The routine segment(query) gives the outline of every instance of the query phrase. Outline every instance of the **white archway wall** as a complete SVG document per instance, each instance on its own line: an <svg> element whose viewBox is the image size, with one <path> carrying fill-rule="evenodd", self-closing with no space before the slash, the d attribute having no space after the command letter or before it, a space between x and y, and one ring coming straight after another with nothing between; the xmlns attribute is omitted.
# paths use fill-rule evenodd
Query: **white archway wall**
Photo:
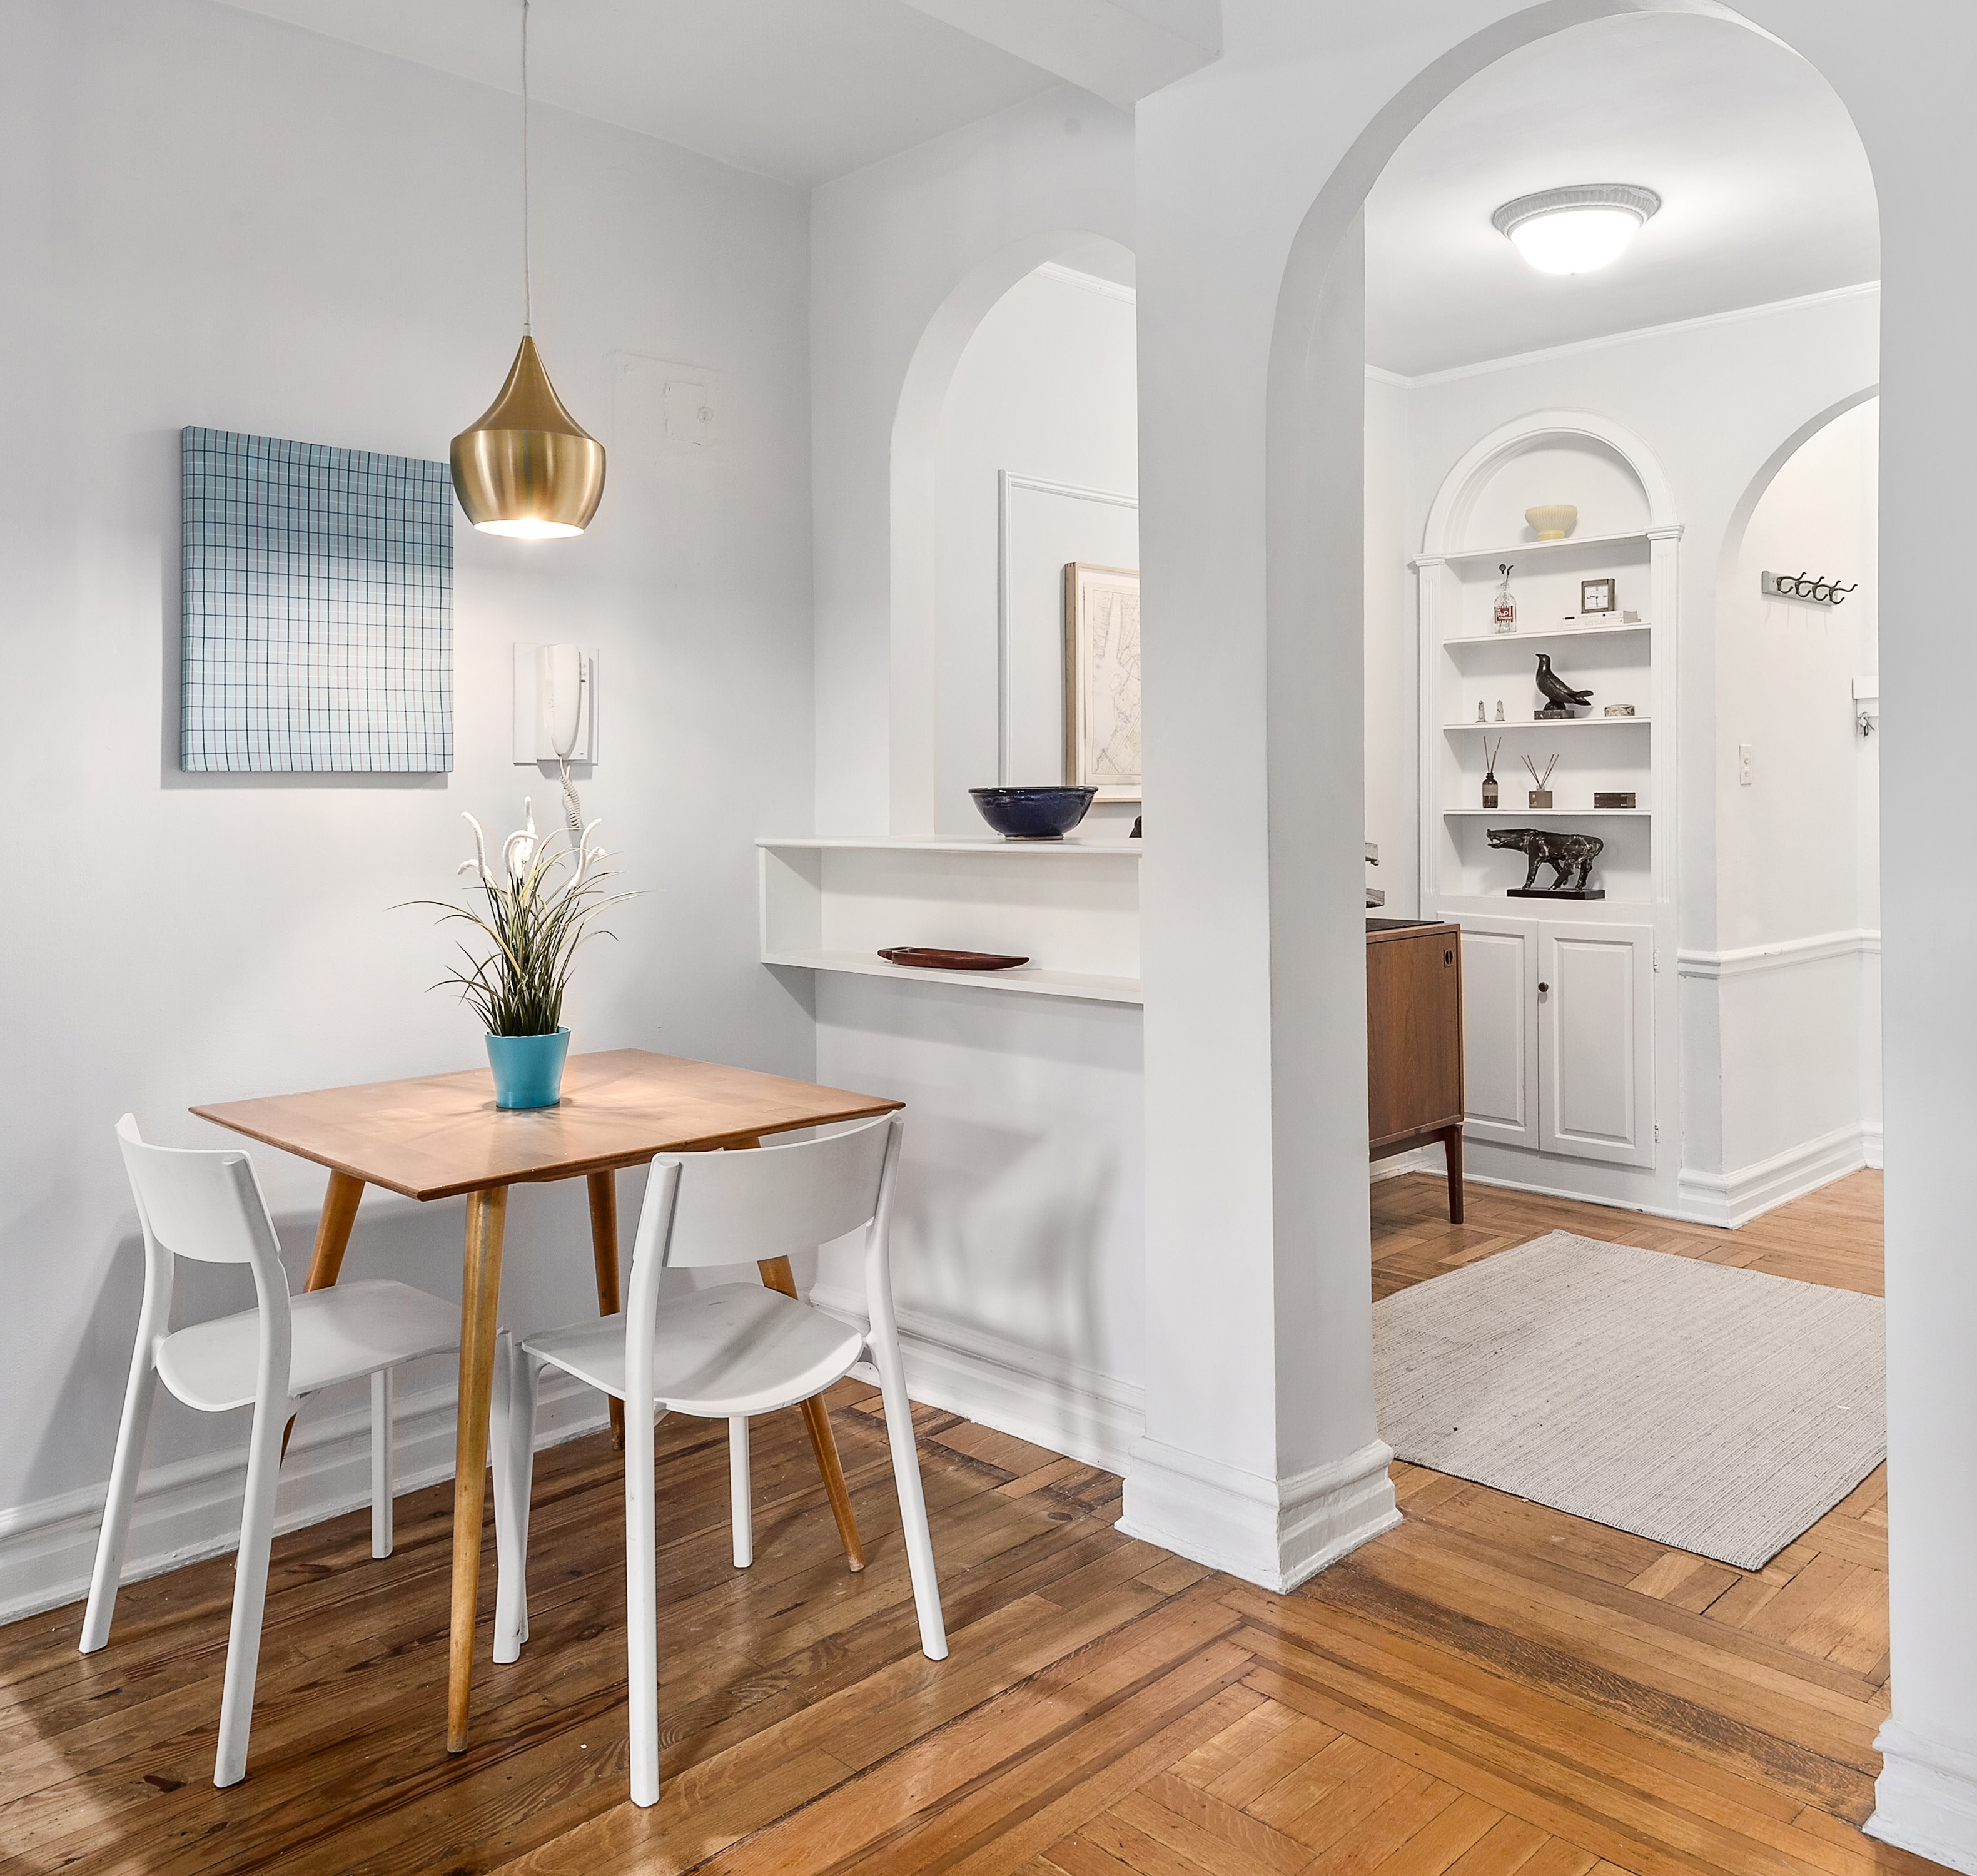
<svg viewBox="0 0 1977 1876"><path fill-rule="evenodd" d="M942 401L954 366L981 318L1015 282L1045 260L1075 259L1080 230L1130 250L1134 241L1134 129L1130 117L1067 86L818 188L811 197L812 457L817 718L817 827L831 832L890 831L896 812L932 827L932 495L916 513L910 492L928 489ZM896 461L896 431L924 453L922 475ZM895 591L918 624L894 642ZM909 492L902 526L894 528L896 465ZM908 558L895 569L895 544Z"/></svg>
<svg viewBox="0 0 1977 1876"><path fill-rule="evenodd" d="M1137 371L1133 293L1111 280L1065 267L1048 266L1025 276L985 313L956 364L942 409L935 466L936 832L979 837L984 828L966 791L992 781L1051 782L1061 779L1064 758L1062 566L1068 561L1138 566ZM1088 834L1125 836L1136 807L1098 804L1083 825ZM1130 268L1130 256L1117 249L1115 272ZM998 775L1005 741L1009 772Z"/></svg>
<svg viewBox="0 0 1977 1876"><path fill-rule="evenodd" d="M1066 87L818 189L811 200L812 365L818 832L914 834L933 831L937 794L939 562L938 479L942 411L971 339L1005 295L1046 261L1106 267L1133 250L1135 207L1132 119L1086 94ZM814 980L817 1077L835 1085L886 1089L909 1104L893 1257L908 1372L915 1398L1117 1471L1140 1426L1144 1163L1141 1014L1137 1007L819 973ZM813 1294L854 1316L864 1308L856 1255L827 1247L817 1260ZM993 570L969 598L993 607Z"/></svg>
<svg viewBox="0 0 1977 1876"><path fill-rule="evenodd" d="M1354 836L1365 781L1358 722L1314 767L1318 801L1277 798L1260 750L1270 735L1272 649L1281 635L1316 636L1318 691L1359 689L1363 652L1359 501L1330 472L1344 457L1359 488L1364 381L1322 330L1329 275L1356 265L1354 221L1385 155L1439 98L1504 50L1626 5L1431 0L1354 15L1225 0L1225 58L1138 108L1144 517L1149 642L1168 618L1165 669L1148 659L1146 733L1162 749L1161 842L1146 859L1149 1197L1147 1406L1176 1461L1158 1454L1168 1542L1205 1554L1216 1511L1272 1507L1278 1532L1299 1538L1336 1507L1358 1417L1312 1426L1314 1394L1294 1379L1316 1359L1358 1360L1359 1322L1282 1323L1275 1312L1278 1267L1364 1260L1364 1214L1344 1186L1302 1218L1277 1205L1269 1141L1306 1138L1327 1116L1311 1098L1272 1101L1272 1058L1312 1041L1228 986L1270 969L1269 899L1298 837L1324 894L1350 905L1362 876ZM1883 646L1888 1257L1893 1700L1873 1830L1964 1870L1977 1871L1977 1602L1968 1595L1968 1559L1977 1552L1977 1499L1963 1491L1977 1420L1977 1263L1969 1257L1965 1160L1976 1122L1977 983L1966 967L1977 874L1938 863L1942 818L1965 792L1966 699L1977 692L1977 638L1931 597L1943 553L1977 510L1977 457L1967 446L1977 362L1963 328L1977 286L1977 231L1942 216L1942 203L1977 189L1977 127L1962 94L1977 52L1977 11L1937 5L1863 10L1852 0L1748 0L1745 11L1828 77L1863 138L1881 202L1887 366L1883 373L1882 604L1893 629ZM1207 1399L1187 1372L1203 1347L1240 1344L1279 1366L1265 1415ZM1364 972L1354 933L1328 920L1301 959L1341 1032ZM1206 1299L1190 1279L1208 1241L1223 1280ZM1243 831L1281 821L1292 840L1265 844ZM1332 522L1349 507L1355 531L1343 549ZM1365 1535L1364 1522L1326 1534L1335 1547ZM1319 837L1325 807L1348 837Z"/></svg>

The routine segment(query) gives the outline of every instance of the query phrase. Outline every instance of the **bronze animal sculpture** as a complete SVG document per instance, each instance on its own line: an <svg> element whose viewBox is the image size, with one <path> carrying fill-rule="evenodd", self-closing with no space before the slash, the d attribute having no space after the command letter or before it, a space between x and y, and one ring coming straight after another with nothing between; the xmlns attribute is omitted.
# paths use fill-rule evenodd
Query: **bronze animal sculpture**
<svg viewBox="0 0 1977 1876"><path fill-rule="evenodd" d="M1528 893L1534 885L1540 864L1549 864L1554 870L1554 880L1549 890L1561 893L1586 891L1591 864L1603 850L1604 841L1596 836L1563 833L1530 827L1486 829L1487 840L1495 847L1523 852L1529 863L1522 890Z"/></svg>
<svg viewBox="0 0 1977 1876"><path fill-rule="evenodd" d="M1573 708L1589 705L1593 693L1590 689L1575 689L1553 671L1548 654L1537 653L1536 659L1536 684L1549 701L1549 706L1556 713L1569 715Z"/></svg>

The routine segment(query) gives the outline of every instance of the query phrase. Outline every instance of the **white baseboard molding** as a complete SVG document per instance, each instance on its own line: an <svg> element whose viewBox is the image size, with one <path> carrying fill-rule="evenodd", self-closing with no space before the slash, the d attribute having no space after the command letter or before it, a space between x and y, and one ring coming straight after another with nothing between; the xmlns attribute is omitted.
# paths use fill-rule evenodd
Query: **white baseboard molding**
<svg viewBox="0 0 1977 1876"><path fill-rule="evenodd" d="M1068 1359L1022 1346L975 1327L901 1309L897 1314L909 1392L913 1399L1106 1471L1124 1474L1132 1446L1144 1433L1144 1395L1140 1387L1100 1373ZM810 1293L810 1300L822 1310L862 1328L869 1326L862 1292L819 1283Z"/></svg>
<svg viewBox="0 0 1977 1876"><path fill-rule="evenodd" d="M121 1580L127 1584L237 1547L246 1461L244 1416L239 1448L147 1468L140 1479ZM107 1481L0 1513L0 1623L77 1601L87 1594ZM283 1465L277 1501L276 1531L288 1532L369 1505L369 1412L366 1405L312 1420L305 1404ZM453 1477L455 1445L454 1383L448 1382L400 1396L395 1415L397 1492L400 1495ZM604 1397L566 1376L544 1375L537 1423L539 1448L589 1432L606 1424Z"/></svg>
<svg viewBox="0 0 1977 1876"><path fill-rule="evenodd" d="M1884 1723L1874 1743L1884 1762L1876 1785L1876 1808L1863 1828L1867 1835L1971 1876L1977 1876L1977 1755L1923 1739L1907 1727L1892 1719Z"/></svg>
<svg viewBox="0 0 1977 1876"><path fill-rule="evenodd" d="M1720 1174L1683 1169L1678 1176L1679 1216L1689 1221L1733 1228L1857 1169L1880 1163L1880 1128L1858 1125L1845 1128L1732 1173Z"/></svg>
<svg viewBox="0 0 1977 1876"><path fill-rule="evenodd" d="M1866 1167L1880 1171L1883 1165L1883 1149L1884 1131L1883 1124L1879 1121L1864 1123L1862 1130L1863 1153Z"/></svg>
<svg viewBox="0 0 1977 1876"><path fill-rule="evenodd" d="M1415 1148L1386 1158L1369 1161L1369 1182L1376 1182L1407 1174L1418 1172L1445 1177L1446 1168L1444 1150L1438 1145Z"/></svg>
<svg viewBox="0 0 1977 1876"><path fill-rule="evenodd" d="M1401 1522L1388 1471L1392 1450L1378 1439L1342 1459L1276 1481L1148 1438L1134 1445L1127 1472L1122 1532L1275 1592L1289 1591L1345 1554Z"/></svg>

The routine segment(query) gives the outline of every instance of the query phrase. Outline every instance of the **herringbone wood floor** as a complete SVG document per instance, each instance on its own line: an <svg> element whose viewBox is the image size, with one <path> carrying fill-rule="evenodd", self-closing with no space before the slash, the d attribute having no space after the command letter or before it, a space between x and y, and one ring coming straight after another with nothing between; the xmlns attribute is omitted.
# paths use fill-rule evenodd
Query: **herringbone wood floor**
<svg viewBox="0 0 1977 1876"><path fill-rule="evenodd" d="M1883 1487L1878 1474L1765 1570L1748 1575L1418 1468L1398 1471L1407 1521L1290 1597L1266 1594L1120 1536L1114 1479L992 1432L923 1409L919 1427L953 1650L941 1665L919 1656L874 1402L847 1385L833 1408L873 1563L848 1577L794 1415L757 1428L758 1562L746 1574L728 1566L722 1430L677 1420L661 1427L665 1795L651 1813L626 1802L619 1478L601 1437L545 1455L537 1476L532 1640L514 1667L480 1667L472 1749L454 1760L444 1752L447 1500L441 1488L401 1501L397 1554L373 1564L361 1514L278 1541L249 1779L226 1793L209 1783L231 1570L222 1559L127 1589L110 1649L85 1661L74 1653L80 1606L0 1630L0 1868L193 1876L251 1871L656 1876L659 1872L1022 1871L1031 1876L1842 1876L1934 1868L1863 1838L1886 1673ZM1866 1290L1880 1288L1879 1179L1860 1174L1731 1235L1472 1187L1467 1226L1446 1224L1438 1181L1414 1174L1375 1187L1376 1286L1381 1293L1558 1226Z"/></svg>

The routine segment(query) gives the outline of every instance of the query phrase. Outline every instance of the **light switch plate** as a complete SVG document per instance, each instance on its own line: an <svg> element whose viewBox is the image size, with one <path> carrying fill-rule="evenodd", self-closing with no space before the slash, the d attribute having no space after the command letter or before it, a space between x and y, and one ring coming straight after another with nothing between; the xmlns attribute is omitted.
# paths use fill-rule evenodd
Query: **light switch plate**
<svg viewBox="0 0 1977 1876"><path fill-rule="evenodd" d="M517 766L533 766L540 762L555 763L556 755L538 717L536 672L537 644L513 644L513 762ZM573 765L592 764L596 761L596 704L599 685L597 653L593 648L584 648L587 679L575 751L569 758Z"/></svg>

